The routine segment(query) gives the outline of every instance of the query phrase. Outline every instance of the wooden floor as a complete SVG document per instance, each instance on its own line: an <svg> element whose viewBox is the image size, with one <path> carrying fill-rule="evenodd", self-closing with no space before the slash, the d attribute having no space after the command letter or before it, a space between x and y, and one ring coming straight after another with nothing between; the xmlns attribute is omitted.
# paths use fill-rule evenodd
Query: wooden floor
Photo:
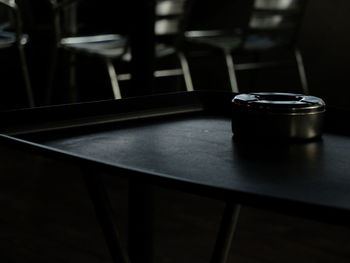
<svg viewBox="0 0 350 263"><path fill-rule="evenodd" d="M0 263L44 263L111 262L105 243L96 219L78 168L70 165L51 161L40 157L31 159L19 152L0 147ZM291 262L308 263L350 262L350 229L346 227L330 225L251 208L243 207L229 262L242 263L282 262L287 263ZM155 263L192 262L190 263L209 262L216 233L223 207L221 202L165 189L156 188L154 197L155 207ZM104 176L104 178L113 202L124 241L126 240L127 218L127 181Z"/></svg>

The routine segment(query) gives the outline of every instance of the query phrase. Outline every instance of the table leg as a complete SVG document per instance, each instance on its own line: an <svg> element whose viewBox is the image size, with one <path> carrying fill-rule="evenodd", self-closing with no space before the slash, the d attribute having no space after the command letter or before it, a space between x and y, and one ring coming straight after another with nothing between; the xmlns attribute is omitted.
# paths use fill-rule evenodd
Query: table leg
<svg viewBox="0 0 350 263"><path fill-rule="evenodd" d="M153 209L154 211L153 202L153 189L151 185L146 183L139 180L135 180L131 179L129 182L129 242L129 253L132 263L151 263L153 258Z"/></svg>
<svg viewBox="0 0 350 263"><path fill-rule="evenodd" d="M130 261L126 252L121 243L118 229L115 223L115 219L113 215L113 212L109 197L104 185L99 174L95 170L90 168L82 169L82 174L86 184L88 191L90 197L93 204L95 210L96 216L101 227L109 250L112 258L113 262L117 263L129 263Z"/></svg>
<svg viewBox="0 0 350 263"><path fill-rule="evenodd" d="M210 263L226 263L229 255L230 250L233 237L237 223L239 215L240 209L240 205L229 202L227 202L225 207L220 225L218 234L211 260Z"/></svg>

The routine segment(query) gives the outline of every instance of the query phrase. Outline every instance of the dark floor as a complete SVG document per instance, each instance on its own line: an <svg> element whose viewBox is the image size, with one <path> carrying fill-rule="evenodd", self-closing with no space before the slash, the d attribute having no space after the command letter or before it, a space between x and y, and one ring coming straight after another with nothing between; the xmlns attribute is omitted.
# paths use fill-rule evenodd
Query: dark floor
<svg viewBox="0 0 350 263"><path fill-rule="evenodd" d="M0 208L0 262L8 263L79 262L111 262L106 246L96 219L78 168L39 157L32 159L17 151L6 149L0 146ZM243 207L229 262L241 263L274 262L321 262L350 262L350 229L340 226L330 225L251 208ZM155 262L160 263L185 262L209 262L218 224L223 207L221 202L164 189L156 188L154 197L155 207ZM127 223L127 181L118 178L104 177L111 195L122 234L125 242Z"/></svg>

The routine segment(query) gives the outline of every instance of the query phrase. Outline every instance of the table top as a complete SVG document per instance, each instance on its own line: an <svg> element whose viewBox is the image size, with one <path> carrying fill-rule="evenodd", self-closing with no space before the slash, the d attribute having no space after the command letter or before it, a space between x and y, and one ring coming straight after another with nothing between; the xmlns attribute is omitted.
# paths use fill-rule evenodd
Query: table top
<svg viewBox="0 0 350 263"><path fill-rule="evenodd" d="M157 110L163 114L144 117L138 113L136 119L111 122L106 126L95 125L94 128L82 125L79 129L66 131L62 128L41 132L33 132L14 135L2 135L2 141L11 141L32 149L39 149L65 157L74 162L89 161L99 165L108 167L118 174L149 180L152 182L185 189L191 192L222 198L229 198L243 204L273 209L278 211L326 220L345 222L350 214L350 138L345 135L326 132L321 140L305 142L259 142L235 140L231 128L231 118L223 112L226 111L233 94L219 95L226 100L222 103L224 111L206 110L205 103L183 108L170 114ZM208 94L196 101L215 101L215 97ZM198 99L195 94L186 95ZM213 105L219 105L216 101Z"/></svg>

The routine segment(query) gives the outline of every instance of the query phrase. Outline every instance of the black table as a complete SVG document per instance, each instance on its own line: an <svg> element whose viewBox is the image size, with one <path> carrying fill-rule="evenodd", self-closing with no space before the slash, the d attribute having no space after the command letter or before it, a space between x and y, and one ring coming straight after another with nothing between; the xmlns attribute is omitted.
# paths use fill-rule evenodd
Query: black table
<svg viewBox="0 0 350 263"><path fill-rule="evenodd" d="M237 216L238 204L253 206L328 222L348 223L350 212L350 144L349 131L342 119L349 114L345 111L328 109L326 121L326 132L321 140L305 142L270 142L236 141L231 132L230 105L233 94L222 92L191 92L126 99L120 100L41 108L1 113L1 130L0 143L9 144L27 151L73 162L82 168L100 221L112 253L116 261L126 257L115 234L111 234L114 227L109 217L109 204L97 172L105 169L112 175L124 176L139 182L160 185L211 197L225 200L227 205L212 262L224 262L226 257Z"/></svg>

